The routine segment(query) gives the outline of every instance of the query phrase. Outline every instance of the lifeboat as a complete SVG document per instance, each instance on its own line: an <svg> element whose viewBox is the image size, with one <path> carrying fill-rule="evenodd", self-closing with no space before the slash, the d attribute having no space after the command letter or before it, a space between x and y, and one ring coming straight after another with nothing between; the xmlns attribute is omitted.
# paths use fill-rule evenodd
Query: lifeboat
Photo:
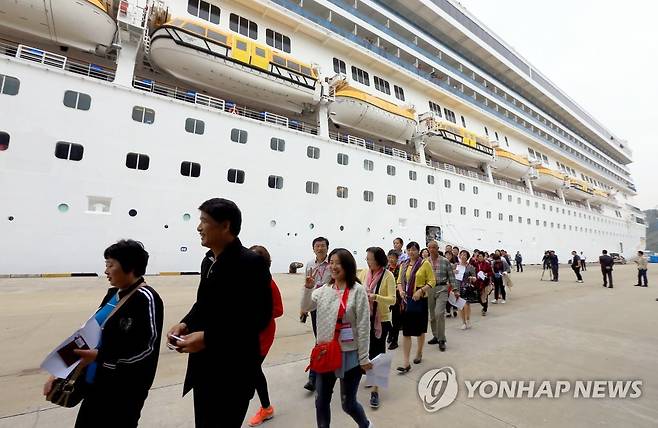
<svg viewBox="0 0 658 428"><path fill-rule="evenodd" d="M553 192L559 189L563 188L566 177L565 175L557 171L548 168L542 167L537 167L537 178L532 181L532 185L537 188Z"/></svg>
<svg viewBox="0 0 658 428"><path fill-rule="evenodd" d="M568 178L564 183L564 185L562 189L565 196L567 198L575 200L585 200L589 201L594 199L593 190L588 186L586 182L573 178Z"/></svg>
<svg viewBox="0 0 658 428"><path fill-rule="evenodd" d="M531 175L534 171L534 167L526 157L515 154L497 147L495 151L496 156L493 164L494 172L503 176L516 179L520 179Z"/></svg>
<svg viewBox="0 0 658 428"><path fill-rule="evenodd" d="M334 91L334 99L329 105L329 114L333 123L370 134L385 139L395 141L406 141L412 137L417 124L414 109L403 107L355 88L347 84L338 84Z"/></svg>
<svg viewBox="0 0 658 428"><path fill-rule="evenodd" d="M479 167L483 164L494 162L494 150L484 137L480 136L469 131L450 122L438 120L431 114L422 114L417 135L423 138L426 143L426 149L432 156L444 160L457 163L468 166Z"/></svg>
<svg viewBox="0 0 658 428"><path fill-rule="evenodd" d="M72 47L92 53L102 52L112 45L118 27L110 14L105 1L97 0L62 0L54 1L32 0L22 0L20 1L3 1L0 7L0 30L22 33L31 36L51 41L60 45Z"/></svg>
<svg viewBox="0 0 658 428"><path fill-rule="evenodd" d="M149 53L151 61L160 69L180 79L196 86L200 85L211 91L220 92L251 99L291 111L301 112L307 104L319 102L319 92L318 74L316 68L237 34L223 31L196 20L176 18L165 23L152 32Z"/></svg>

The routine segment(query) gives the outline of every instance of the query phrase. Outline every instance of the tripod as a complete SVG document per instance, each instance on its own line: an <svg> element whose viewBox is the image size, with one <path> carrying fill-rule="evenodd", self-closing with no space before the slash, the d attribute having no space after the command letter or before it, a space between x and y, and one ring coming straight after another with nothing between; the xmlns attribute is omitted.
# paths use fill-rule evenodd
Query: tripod
<svg viewBox="0 0 658 428"><path fill-rule="evenodd" d="M554 280L553 279L553 273L549 266L548 268L546 264L544 264L541 276L540 281L543 281L544 279L544 275L546 270L549 270L550 281Z"/></svg>

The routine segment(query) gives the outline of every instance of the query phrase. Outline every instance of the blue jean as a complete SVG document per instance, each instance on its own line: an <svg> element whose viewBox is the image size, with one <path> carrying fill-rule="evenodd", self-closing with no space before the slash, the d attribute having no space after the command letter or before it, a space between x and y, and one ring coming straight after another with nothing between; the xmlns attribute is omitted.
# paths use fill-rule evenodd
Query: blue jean
<svg viewBox="0 0 658 428"><path fill-rule="evenodd" d="M343 379L340 379L341 401L343 410L357 423L359 428L367 428L369 425L369 421L365 414L363 407L357 402L357 392L362 374L360 365L345 372ZM315 397L317 426L319 428L329 428L331 420L331 408L330 408L333 391L337 378L333 372L327 373L317 374L316 387L316 399Z"/></svg>

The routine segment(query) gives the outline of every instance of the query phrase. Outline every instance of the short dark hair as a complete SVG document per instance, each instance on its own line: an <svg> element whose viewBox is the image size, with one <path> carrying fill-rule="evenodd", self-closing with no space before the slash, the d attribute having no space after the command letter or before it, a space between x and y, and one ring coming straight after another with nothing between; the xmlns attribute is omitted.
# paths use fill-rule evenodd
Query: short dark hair
<svg viewBox="0 0 658 428"><path fill-rule="evenodd" d="M393 240L394 242L399 240L401 245L404 245L404 242L402 238L398 237Z"/></svg>
<svg viewBox="0 0 658 428"><path fill-rule="evenodd" d="M240 234L242 218L240 210L234 202L223 198L212 198L202 203L198 209L208 215L214 220L219 223L226 221L230 222L229 231L236 237Z"/></svg>
<svg viewBox="0 0 658 428"><path fill-rule="evenodd" d="M414 241L412 241L407 244L406 249L408 250L412 248L416 248L419 252L420 251L420 247L418 243Z"/></svg>
<svg viewBox="0 0 658 428"><path fill-rule="evenodd" d="M638 254L640 255L644 255L644 252L640 250L638 250Z"/></svg>
<svg viewBox="0 0 658 428"><path fill-rule="evenodd" d="M459 254L460 256L462 253L466 253L467 259L470 259L471 257L470 253L466 250L461 250Z"/></svg>
<svg viewBox="0 0 658 428"><path fill-rule="evenodd" d="M104 259L113 259L117 261L125 273L133 273L134 276L139 277L143 276L145 273L149 257L148 253L144 248L143 243L130 239L125 240L121 240L111 245L104 250Z"/></svg>
<svg viewBox="0 0 658 428"><path fill-rule="evenodd" d="M372 253L377 264L381 267L386 267L388 263L387 255L386 254L382 248L378 247L370 247L365 251L371 253Z"/></svg>
<svg viewBox="0 0 658 428"><path fill-rule="evenodd" d="M395 249L390 249L387 255L390 257L390 256L394 256L395 258L399 258L399 254L398 253Z"/></svg>
<svg viewBox="0 0 658 428"><path fill-rule="evenodd" d="M312 243L313 248L317 242L325 242L325 243L328 249L329 245L329 242L327 238L321 236L316 238L315 238Z"/></svg>
<svg viewBox="0 0 658 428"><path fill-rule="evenodd" d="M603 251L602 249L602 254L607 254L608 252L608 251L604 249Z"/></svg>
<svg viewBox="0 0 658 428"><path fill-rule="evenodd" d="M451 249L456 250L459 252L460 250L460 248L456 246L451 247L453 248Z"/></svg>
<svg viewBox="0 0 658 428"><path fill-rule="evenodd" d="M345 273L345 279L347 287L351 289L355 283L360 283L360 282L357 276L357 271L356 262L351 252L346 249L342 248L337 248L332 250L328 257L331 261L331 257L335 255L338 257L341 266ZM332 284L336 281L332 278L330 282Z"/></svg>
<svg viewBox="0 0 658 428"><path fill-rule="evenodd" d="M249 249L264 258L269 268L271 265L271 258L270 254L267 249L263 246L259 245L254 245L249 248Z"/></svg>

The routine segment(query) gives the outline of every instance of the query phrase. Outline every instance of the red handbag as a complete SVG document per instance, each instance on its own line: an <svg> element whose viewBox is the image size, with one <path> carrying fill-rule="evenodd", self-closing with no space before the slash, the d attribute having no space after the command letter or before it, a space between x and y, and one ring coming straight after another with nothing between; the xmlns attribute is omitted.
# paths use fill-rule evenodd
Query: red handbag
<svg viewBox="0 0 658 428"><path fill-rule="evenodd" d="M346 308L349 291L349 288L345 287L338 313L334 337L330 342L319 343L315 345L311 352L310 361L305 371L311 370L317 373L329 373L341 368L342 364L342 351L339 339L339 335L342 321Z"/></svg>

